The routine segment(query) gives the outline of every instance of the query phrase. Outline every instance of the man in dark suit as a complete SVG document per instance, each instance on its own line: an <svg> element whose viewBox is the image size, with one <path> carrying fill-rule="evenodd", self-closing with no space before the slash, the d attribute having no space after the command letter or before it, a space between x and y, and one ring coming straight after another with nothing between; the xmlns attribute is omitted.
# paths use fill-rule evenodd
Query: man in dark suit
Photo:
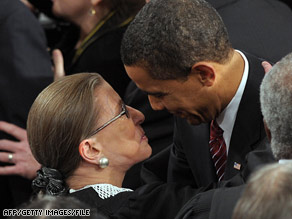
<svg viewBox="0 0 292 219"><path fill-rule="evenodd" d="M27 115L31 105L38 93L52 81L53 75L51 68L50 58L47 52L45 36L37 20L27 7L22 4L19 0L0 0L0 59L1 73L0 100L1 104L0 111L0 119L17 125L24 128L26 124ZM16 131L14 126L8 126L9 130L3 129L3 127L6 123L1 122L0 127L1 130L0 135L0 186L1 208L10 208L15 207L29 198L31 189L30 181L23 177L29 178L29 176L13 176L18 173L15 169L15 165L13 165L16 160L24 162L17 166L19 171L27 166L22 153L23 149L20 144L18 148L14 146L19 143L12 144L8 144L8 141L3 139L17 140L7 133L11 134ZM21 154L14 156L13 150L16 150ZM2 176L2 174L7 174L9 170L12 175ZM26 138L26 133L20 137L21 138ZM2 209L1 212L0 217L2 216Z"/></svg>
<svg viewBox="0 0 292 219"><path fill-rule="evenodd" d="M214 0L207 0L217 11L222 18L227 29L232 47L239 49L271 61L276 62L285 55L292 49L292 43L291 39L292 35L292 12L288 6L277 0L246 0L242 1L236 0L224 0L220 1ZM142 125L150 141L149 142L153 149L152 156L168 146L168 142L172 141L173 128L172 121L173 120L169 113L162 111L152 112L148 99L145 93L135 86L134 82L131 82L124 100L127 104L142 111L145 116L145 121ZM158 160L167 158L169 152L165 151L158 157L152 158ZM152 160L143 164L148 168L154 161ZM142 172L143 178L147 177L146 167ZM276 43L280 38L282 43ZM138 170L134 173L138 174ZM164 176L160 178L166 178Z"/></svg>
<svg viewBox="0 0 292 219"><path fill-rule="evenodd" d="M180 118L175 118L174 143L171 148L168 169L167 181L184 183L196 187L202 187L218 181L234 179L230 185L242 184L246 180L236 176L247 166L245 158L248 153L262 147L260 143L265 135L259 104L259 96L258 89L264 74L260 60L251 55L234 50L231 46L225 26L216 11L206 1L151 0L139 13L129 27L124 36L121 49L122 57L127 73L140 89L147 93L153 109L158 110L166 109ZM217 129L211 133L221 132L221 136L216 136L216 145L209 144L210 138L210 124ZM159 169L159 165L153 168Z"/></svg>
<svg viewBox="0 0 292 219"><path fill-rule="evenodd" d="M201 218L220 219L222 218L227 219L232 217L237 219L242 218L291 218L291 191L290 187L292 151L292 133L291 135L292 126L290 122L292 115L292 89L291 85L292 73L292 53L290 53L272 67L268 64L265 68L266 74L260 86L260 96L261 110L264 117L266 131L268 139L271 144L271 151L270 156L272 156L281 164L289 164L290 168L274 164L265 168L261 168L250 178L246 186L241 186L229 188L221 188L208 191L197 195L190 200L179 212L176 219L197 219ZM266 156L266 163L270 163L271 159ZM256 157L248 157L254 162ZM261 154L261 151L256 152ZM267 144L267 142L262 143Z"/></svg>

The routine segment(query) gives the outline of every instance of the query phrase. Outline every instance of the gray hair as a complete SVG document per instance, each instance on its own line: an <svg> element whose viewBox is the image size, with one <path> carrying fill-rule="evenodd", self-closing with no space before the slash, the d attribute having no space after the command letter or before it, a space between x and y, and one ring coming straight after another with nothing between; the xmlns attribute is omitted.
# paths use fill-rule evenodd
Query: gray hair
<svg viewBox="0 0 292 219"><path fill-rule="evenodd" d="M267 165L260 169L252 175L247 184L244 191L235 208L233 214L233 219L273 219L275 218L288 219L292 218L292 163L284 164L277 164L279 163Z"/></svg>
<svg viewBox="0 0 292 219"><path fill-rule="evenodd" d="M270 129L271 135L271 146L273 154L276 159L292 159L292 91L292 52L286 56L279 62L273 66L272 70L266 74L261 85L260 89L260 93L261 109L268 128Z"/></svg>
<svg viewBox="0 0 292 219"><path fill-rule="evenodd" d="M226 28L220 16L210 4L203 0L152 0L142 8L128 28L123 38L121 48L121 54L123 63L128 66L137 66L145 68L153 79L169 79L186 78L190 72L192 66L199 61L212 61L222 63L228 60L231 48Z"/></svg>

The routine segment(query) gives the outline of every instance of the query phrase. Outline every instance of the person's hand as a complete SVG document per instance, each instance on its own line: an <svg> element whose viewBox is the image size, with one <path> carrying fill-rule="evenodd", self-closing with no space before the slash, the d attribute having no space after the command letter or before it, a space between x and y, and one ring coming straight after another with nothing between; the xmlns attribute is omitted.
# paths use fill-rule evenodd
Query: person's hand
<svg viewBox="0 0 292 219"><path fill-rule="evenodd" d="M54 49L52 53L52 57L54 65L54 81L55 81L60 78L64 76L65 76L64 63L64 61L62 53L59 49Z"/></svg>
<svg viewBox="0 0 292 219"><path fill-rule="evenodd" d="M0 150L4 150L9 152L0 152L0 162L13 164L15 165L0 166L0 175L19 175L25 178L30 179L34 179L36 176L36 171L42 167L34 158L31 152L27 138L27 134L26 130L21 128L17 126L6 122L0 121L0 130L9 134L20 141L14 141L3 139L0 140Z"/></svg>
<svg viewBox="0 0 292 219"><path fill-rule="evenodd" d="M262 67L264 68L265 73L267 73L272 69L272 65L268 62L267 61L263 61L262 63Z"/></svg>

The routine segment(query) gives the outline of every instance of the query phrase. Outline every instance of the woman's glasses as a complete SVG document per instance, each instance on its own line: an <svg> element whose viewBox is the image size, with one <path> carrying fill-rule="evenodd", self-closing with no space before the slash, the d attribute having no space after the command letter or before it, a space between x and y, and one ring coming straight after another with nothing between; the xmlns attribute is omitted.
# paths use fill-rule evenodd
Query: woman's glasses
<svg viewBox="0 0 292 219"><path fill-rule="evenodd" d="M128 117L126 118L130 118L130 115L128 110L127 109L126 105L123 102L122 104L122 109L120 113L118 115L111 119L100 127L91 133L89 136L90 137L96 134L103 129L112 123L119 118L125 114Z"/></svg>

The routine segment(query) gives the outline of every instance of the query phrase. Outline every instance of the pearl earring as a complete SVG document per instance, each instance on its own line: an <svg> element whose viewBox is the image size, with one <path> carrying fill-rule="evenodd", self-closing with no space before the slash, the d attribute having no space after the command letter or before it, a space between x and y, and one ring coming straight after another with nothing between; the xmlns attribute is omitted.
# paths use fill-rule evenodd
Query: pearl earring
<svg viewBox="0 0 292 219"><path fill-rule="evenodd" d="M92 16L96 14L96 10L93 8L91 8L89 12L90 15Z"/></svg>
<svg viewBox="0 0 292 219"><path fill-rule="evenodd" d="M102 157L99 161L99 167L101 168L105 168L109 165L109 161L106 157Z"/></svg>

